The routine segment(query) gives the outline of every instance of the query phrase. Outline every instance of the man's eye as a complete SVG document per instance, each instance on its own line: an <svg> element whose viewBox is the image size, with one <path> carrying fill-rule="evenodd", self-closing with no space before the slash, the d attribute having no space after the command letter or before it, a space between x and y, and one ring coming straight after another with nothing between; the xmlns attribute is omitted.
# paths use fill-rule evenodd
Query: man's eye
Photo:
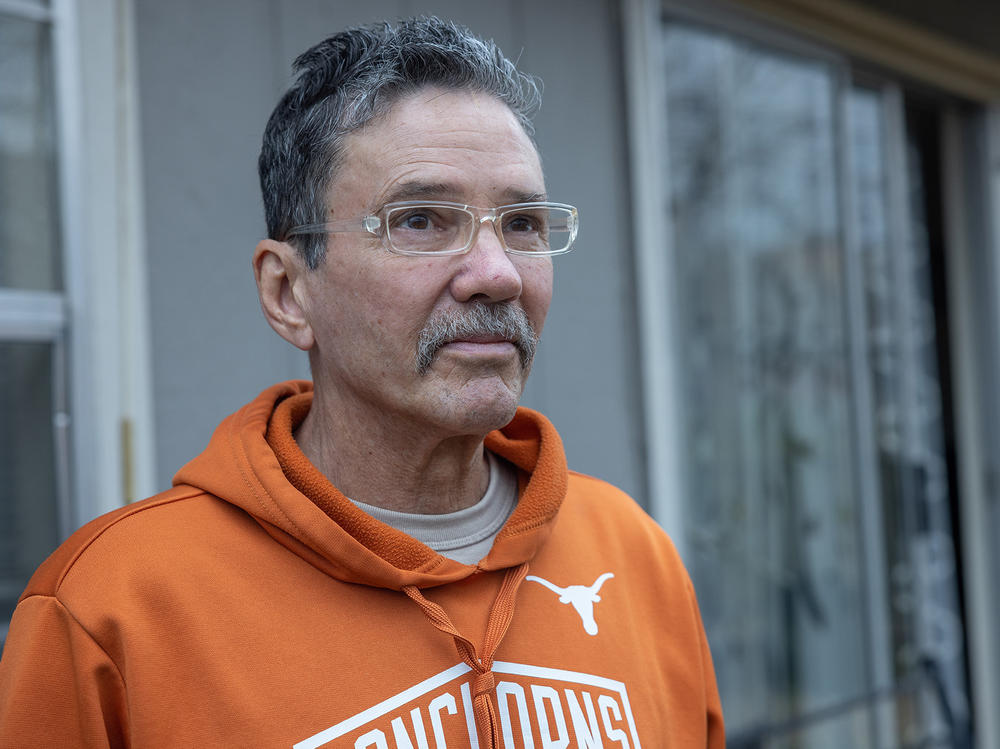
<svg viewBox="0 0 1000 749"><path fill-rule="evenodd" d="M412 213L402 217L397 224L398 227L411 230L425 230L431 228L433 222L431 216L426 213Z"/></svg>
<svg viewBox="0 0 1000 749"><path fill-rule="evenodd" d="M539 222L533 217L526 215L518 215L509 218L505 223L503 228L505 232L514 232L518 233L525 232L533 232L538 231L538 226Z"/></svg>

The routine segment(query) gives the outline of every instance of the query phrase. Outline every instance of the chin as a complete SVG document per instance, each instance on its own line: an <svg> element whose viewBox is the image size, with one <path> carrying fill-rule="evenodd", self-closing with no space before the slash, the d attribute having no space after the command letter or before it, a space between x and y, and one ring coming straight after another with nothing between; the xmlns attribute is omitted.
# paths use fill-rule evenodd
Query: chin
<svg viewBox="0 0 1000 749"><path fill-rule="evenodd" d="M470 393L466 392L453 394L442 402L438 415L439 421L448 426L456 433L484 435L507 425L515 415L520 396L520 387L515 391L502 386L485 392Z"/></svg>

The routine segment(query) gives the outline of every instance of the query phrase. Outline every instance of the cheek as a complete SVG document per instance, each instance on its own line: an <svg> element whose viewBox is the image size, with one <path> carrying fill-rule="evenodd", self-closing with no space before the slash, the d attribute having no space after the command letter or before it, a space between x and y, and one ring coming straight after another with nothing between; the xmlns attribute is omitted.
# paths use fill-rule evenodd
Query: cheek
<svg viewBox="0 0 1000 749"><path fill-rule="evenodd" d="M317 343L324 354L329 357L341 358L348 352L365 350L382 337L379 306L372 300L370 295L363 293L364 286L354 278L344 278L331 273L327 277L317 280L310 288L307 314L317 337Z"/></svg>
<svg viewBox="0 0 1000 749"><path fill-rule="evenodd" d="M385 359L410 359L415 355L417 342L421 333L435 309L434 296L426 291L419 278L407 277L401 283L398 278L384 279L368 287L369 292L361 295L358 300L360 316L365 320L370 338L368 345L376 348Z"/></svg>
<svg viewBox="0 0 1000 749"><path fill-rule="evenodd" d="M522 303L526 312L536 329L536 334L541 332L552 296L553 288L553 272L551 259L538 259L532 261L532 265L521 268L522 284Z"/></svg>

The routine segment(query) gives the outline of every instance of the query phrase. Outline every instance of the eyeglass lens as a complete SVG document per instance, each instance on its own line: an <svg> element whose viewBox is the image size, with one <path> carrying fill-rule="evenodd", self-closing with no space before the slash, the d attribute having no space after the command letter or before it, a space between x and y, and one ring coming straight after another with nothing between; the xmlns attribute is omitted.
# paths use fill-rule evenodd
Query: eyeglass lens
<svg viewBox="0 0 1000 749"><path fill-rule="evenodd" d="M474 214L462 208L446 206L411 206L390 209L386 218L387 239L392 247L403 252L426 253L457 252L466 248L471 242L477 220ZM548 207L524 207L502 212L497 220L506 248L515 252L546 253L563 251L572 239L572 213L569 209Z"/></svg>

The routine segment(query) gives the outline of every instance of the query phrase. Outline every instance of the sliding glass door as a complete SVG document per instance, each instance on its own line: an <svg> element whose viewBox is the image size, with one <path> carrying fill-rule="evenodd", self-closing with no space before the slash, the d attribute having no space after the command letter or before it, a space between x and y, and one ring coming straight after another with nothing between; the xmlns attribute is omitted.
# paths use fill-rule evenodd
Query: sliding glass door
<svg viewBox="0 0 1000 749"><path fill-rule="evenodd" d="M932 133L938 113L933 102L923 107L890 82L860 82L844 62L818 54L793 53L683 21L668 21L663 29L667 102L662 134L667 146L668 224L673 235L675 357L683 414L686 547L716 662L732 747L895 747L923 741L962 742L968 717L959 569L953 539L955 496L953 457L948 454L947 363L939 159Z"/></svg>

